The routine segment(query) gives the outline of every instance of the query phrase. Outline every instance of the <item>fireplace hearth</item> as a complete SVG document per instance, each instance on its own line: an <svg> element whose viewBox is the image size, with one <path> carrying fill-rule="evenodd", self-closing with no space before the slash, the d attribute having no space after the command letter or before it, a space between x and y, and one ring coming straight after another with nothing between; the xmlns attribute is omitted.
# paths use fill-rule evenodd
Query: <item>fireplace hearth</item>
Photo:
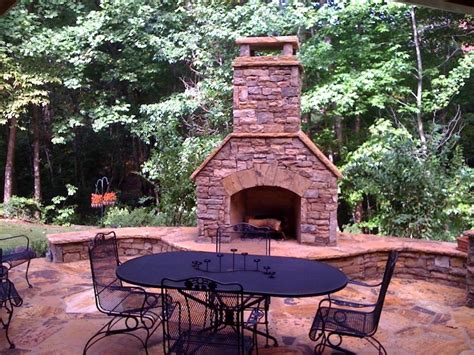
<svg viewBox="0 0 474 355"><path fill-rule="evenodd" d="M275 223L280 222L280 227L285 237L295 239L302 243L321 245L334 245L336 241L337 215L337 179L342 177L339 171L301 130L300 121L301 65L294 54L299 47L297 37L251 37L238 39L237 43L240 47L240 56L234 60L234 105L233 109L234 129L214 152L210 154L191 176L196 184L198 223L200 238L215 238L218 226L268 219ZM263 56L252 56L255 51L273 50L282 49L281 55Z"/></svg>

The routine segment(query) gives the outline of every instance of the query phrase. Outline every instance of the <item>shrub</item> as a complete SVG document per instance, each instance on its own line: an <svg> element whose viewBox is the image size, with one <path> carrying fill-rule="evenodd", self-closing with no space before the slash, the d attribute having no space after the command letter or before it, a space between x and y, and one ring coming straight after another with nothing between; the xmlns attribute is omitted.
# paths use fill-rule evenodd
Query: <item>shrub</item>
<svg viewBox="0 0 474 355"><path fill-rule="evenodd" d="M343 168L345 176L342 186L344 197L354 205L368 196L373 205L369 219L360 223L357 227L376 228L381 234L418 238L452 240L457 235L471 226L474 214L472 191L474 184L474 169L467 167L463 160L461 152L458 148L448 152L440 150L435 137L430 139L425 150L420 144L405 128L395 128L387 120L379 120L370 129L371 137L358 149L349 155L348 162Z"/></svg>
<svg viewBox="0 0 474 355"><path fill-rule="evenodd" d="M12 196L9 201L9 202L3 205L3 212L5 217L12 218L16 218L31 221L36 219L35 214L40 213L40 206L35 199L16 196Z"/></svg>
<svg viewBox="0 0 474 355"><path fill-rule="evenodd" d="M77 216L75 210L77 206L75 205L66 205L67 198L74 196L77 191L77 189L74 185L66 184L67 192L67 196L63 196L59 195L52 198L51 200L51 204L46 206L42 209L42 220L47 223L51 223L61 225L69 225L77 221Z"/></svg>
<svg viewBox="0 0 474 355"><path fill-rule="evenodd" d="M48 244L46 240L42 239L38 240L33 240L31 243L31 247L35 252L38 258L39 257L44 257L49 248L48 249Z"/></svg>
<svg viewBox="0 0 474 355"><path fill-rule="evenodd" d="M136 208L131 210L127 207L113 207L106 210L106 213L103 220L103 225L113 227L131 227L164 225L165 220L163 214L157 213L154 208L146 207Z"/></svg>

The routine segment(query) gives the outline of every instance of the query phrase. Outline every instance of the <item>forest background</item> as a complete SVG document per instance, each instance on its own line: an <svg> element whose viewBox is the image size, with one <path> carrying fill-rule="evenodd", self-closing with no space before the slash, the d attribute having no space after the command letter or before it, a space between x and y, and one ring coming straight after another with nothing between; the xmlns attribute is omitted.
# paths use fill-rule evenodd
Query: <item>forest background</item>
<svg viewBox="0 0 474 355"><path fill-rule="evenodd" d="M232 129L232 61L239 53L234 39L243 36L297 35L302 45L298 55L304 67L302 106L303 130L345 174L340 186L338 218L341 229L409 237L450 240L464 230L474 227L474 77L474 28L472 16L377 1L287 1L283 1L97 0L21 0L0 19L0 172L3 215L58 224L153 225L195 225L195 191L189 175ZM108 208L102 221L90 204L97 180L105 175L110 181L110 190L118 195L118 204Z"/></svg>

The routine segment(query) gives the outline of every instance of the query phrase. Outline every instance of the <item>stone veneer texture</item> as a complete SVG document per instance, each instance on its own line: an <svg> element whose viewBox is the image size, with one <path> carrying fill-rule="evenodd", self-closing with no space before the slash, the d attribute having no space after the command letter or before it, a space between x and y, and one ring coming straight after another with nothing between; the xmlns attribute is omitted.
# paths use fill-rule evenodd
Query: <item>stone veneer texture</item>
<svg viewBox="0 0 474 355"><path fill-rule="evenodd" d="M294 192L301 197L301 229L300 242L313 244L328 245L335 244L335 238L337 223L337 179L334 175L306 146L299 138L247 138L233 137L227 142L206 166L200 172L196 179L197 189L197 199L198 227L203 233L202 237L215 237L218 225L223 222L230 225L230 199L233 194L247 188L259 186L278 186Z"/></svg>
<svg viewBox="0 0 474 355"><path fill-rule="evenodd" d="M234 132L298 132L300 128L300 93L301 83L299 66L274 66L250 67L246 68L238 67L234 69L234 96L233 100L234 106Z"/></svg>
<svg viewBox="0 0 474 355"><path fill-rule="evenodd" d="M470 307L474 307L474 230L470 230L463 233L468 237L468 244L467 267L466 283L467 291L467 297L466 304Z"/></svg>

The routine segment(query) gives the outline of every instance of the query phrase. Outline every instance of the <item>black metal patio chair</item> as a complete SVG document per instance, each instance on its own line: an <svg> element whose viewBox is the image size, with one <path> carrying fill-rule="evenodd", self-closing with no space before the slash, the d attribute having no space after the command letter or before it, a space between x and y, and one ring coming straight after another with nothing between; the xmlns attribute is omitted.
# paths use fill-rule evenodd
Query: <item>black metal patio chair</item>
<svg viewBox="0 0 474 355"><path fill-rule="evenodd" d="M372 285L359 281L348 281L354 285L373 288L380 287L379 293L376 303L372 304L361 303L333 298L328 297L320 301L309 335L310 339L318 342L315 347L315 353L322 353L326 346L347 353L352 353L340 347L343 336L348 336L360 338L364 338L373 346L378 350L379 354L388 354L383 346L374 336L377 330L385 298L395 267L399 252L391 251L388 257L382 281L378 284ZM336 341L331 340L332 337L336 337ZM335 305L339 307L332 307Z"/></svg>
<svg viewBox="0 0 474 355"><path fill-rule="evenodd" d="M116 236L114 232L97 234L89 247L89 254L96 305L99 311L111 317L109 321L92 336L85 345L83 353L85 354L92 345L107 336L118 334L127 334L139 339L148 355L148 341L161 323L161 295L148 292L138 287L123 286L121 280L116 277L116 269L119 264ZM145 334L144 340L133 332L143 330Z"/></svg>
<svg viewBox="0 0 474 355"><path fill-rule="evenodd" d="M27 263L25 277L28 285L31 289L32 286L28 278L28 273L31 259L35 258L36 254L33 249L30 248L30 242L29 238L25 235L15 235L17 236L4 237L0 238L0 250L2 250L0 257L1 264L8 268L9 270L15 267L24 263ZM7 241L17 240L16 239L22 240L23 244L11 249L7 247L1 248L3 244L8 243Z"/></svg>
<svg viewBox="0 0 474 355"><path fill-rule="evenodd" d="M5 330L6 338L10 346L10 349L15 349L15 344L10 340L8 332L10 323L12 319L13 313L15 307L19 307L23 304L23 300L18 293L14 285L8 278L8 268L0 264L0 310L5 310L6 318L0 317L0 321L2 325ZM1 255L1 248L0 253Z"/></svg>
<svg viewBox="0 0 474 355"><path fill-rule="evenodd" d="M245 246L252 249L247 251L251 254L266 255L270 255L271 251L271 241L274 231L270 228L265 226L261 227L258 227L248 223L243 222L232 225L221 225L218 227L216 239L216 252L230 252L238 242L239 245L245 245L247 241L249 243Z"/></svg>
<svg viewBox="0 0 474 355"><path fill-rule="evenodd" d="M235 252L236 242L240 246L244 245L248 242L247 246L251 246L250 254L271 256L271 241L275 232L271 228L264 226L260 228L248 223L243 222L232 225L222 225L218 227L216 242L216 252ZM271 299L269 296L263 297L260 296L246 295L245 303L249 306L245 309L251 313L247 319L247 324L254 324L256 321L258 325L263 325L265 329L264 333L256 330L256 334L264 336L266 340L266 346L268 347L270 338L274 345L278 345L276 338L272 337L269 332L269 323L268 316ZM249 250L242 250L243 253Z"/></svg>
<svg viewBox="0 0 474 355"><path fill-rule="evenodd" d="M244 298L242 286L236 283L221 283L205 278L196 277L183 280L162 279L163 319L163 342L165 354L249 354L253 350L254 338L244 335L243 319L243 306Z"/></svg>

